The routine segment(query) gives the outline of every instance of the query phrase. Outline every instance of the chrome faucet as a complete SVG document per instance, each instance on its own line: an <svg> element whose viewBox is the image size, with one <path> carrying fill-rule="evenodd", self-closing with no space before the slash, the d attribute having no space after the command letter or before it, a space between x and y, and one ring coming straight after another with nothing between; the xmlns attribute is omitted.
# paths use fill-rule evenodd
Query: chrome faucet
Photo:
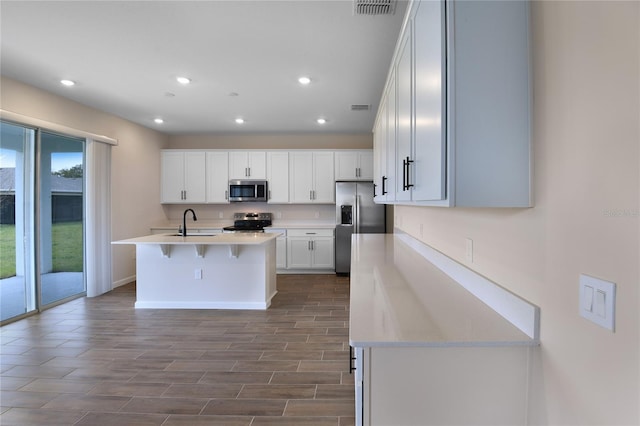
<svg viewBox="0 0 640 426"><path fill-rule="evenodd" d="M195 221L197 221L197 218L195 213L194 210L189 208L184 211L183 215L182 234L183 237L186 237L187 235L186 216L189 211L192 213L193 219Z"/></svg>

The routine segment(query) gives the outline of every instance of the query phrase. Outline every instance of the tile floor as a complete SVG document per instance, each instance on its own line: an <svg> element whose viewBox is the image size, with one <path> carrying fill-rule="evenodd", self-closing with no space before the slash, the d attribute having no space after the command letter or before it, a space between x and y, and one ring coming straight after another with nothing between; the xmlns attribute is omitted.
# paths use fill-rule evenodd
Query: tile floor
<svg viewBox="0 0 640 426"><path fill-rule="evenodd" d="M81 298L1 328L0 370L1 398L0 425L252 425L327 425L344 426L354 424L354 399L353 377L349 373L348 321L349 309L349 278L330 275L278 275L278 293L267 311L194 310L134 310L135 286L129 284L97 298Z"/></svg>

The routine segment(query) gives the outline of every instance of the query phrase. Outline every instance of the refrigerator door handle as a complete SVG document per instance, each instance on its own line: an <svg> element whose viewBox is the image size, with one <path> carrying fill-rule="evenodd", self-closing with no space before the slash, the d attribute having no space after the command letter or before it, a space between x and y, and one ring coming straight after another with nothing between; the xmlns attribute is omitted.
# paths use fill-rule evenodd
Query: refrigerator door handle
<svg viewBox="0 0 640 426"><path fill-rule="evenodd" d="M354 208L355 212L354 213L355 231L356 233L360 233L360 197L361 196L357 195L354 198Z"/></svg>

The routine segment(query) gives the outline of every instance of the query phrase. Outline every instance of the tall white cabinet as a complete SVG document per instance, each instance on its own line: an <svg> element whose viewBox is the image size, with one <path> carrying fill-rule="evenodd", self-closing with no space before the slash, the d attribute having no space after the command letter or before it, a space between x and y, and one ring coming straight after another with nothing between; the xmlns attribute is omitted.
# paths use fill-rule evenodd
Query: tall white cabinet
<svg viewBox="0 0 640 426"><path fill-rule="evenodd" d="M207 181L206 188L207 194L206 201L209 203L229 203L228 195L229 155L227 151L210 151L206 153L206 169Z"/></svg>
<svg viewBox="0 0 640 426"><path fill-rule="evenodd" d="M381 190L382 180L392 191L375 198L378 202L443 206L492 207L531 207L530 86L529 5L527 1L503 2L444 1L411 1L399 38L374 128L376 167L373 180Z"/></svg>
<svg viewBox="0 0 640 426"><path fill-rule="evenodd" d="M205 152L199 151L162 151L161 156L161 203L204 203L206 199L206 157Z"/></svg>
<svg viewBox="0 0 640 426"><path fill-rule="evenodd" d="M289 153L286 151L267 152L267 169L268 191L268 202L276 204L289 203Z"/></svg>

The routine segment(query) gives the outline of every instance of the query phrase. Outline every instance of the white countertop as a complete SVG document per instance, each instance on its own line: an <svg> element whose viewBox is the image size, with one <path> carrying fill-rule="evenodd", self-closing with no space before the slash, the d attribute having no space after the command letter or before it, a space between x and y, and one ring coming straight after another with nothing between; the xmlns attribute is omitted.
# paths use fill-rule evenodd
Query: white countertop
<svg viewBox="0 0 640 426"><path fill-rule="evenodd" d="M352 243L350 329L350 344L355 347L391 346L490 346L534 345L538 343L470 292L394 234L360 234L354 236Z"/></svg>
<svg viewBox="0 0 640 426"><path fill-rule="evenodd" d="M116 241L111 244L144 244L151 245L155 244L160 245L258 245L263 244L278 237L279 233L222 233L224 234L208 235L198 234L191 236L184 237L170 234L158 234Z"/></svg>

